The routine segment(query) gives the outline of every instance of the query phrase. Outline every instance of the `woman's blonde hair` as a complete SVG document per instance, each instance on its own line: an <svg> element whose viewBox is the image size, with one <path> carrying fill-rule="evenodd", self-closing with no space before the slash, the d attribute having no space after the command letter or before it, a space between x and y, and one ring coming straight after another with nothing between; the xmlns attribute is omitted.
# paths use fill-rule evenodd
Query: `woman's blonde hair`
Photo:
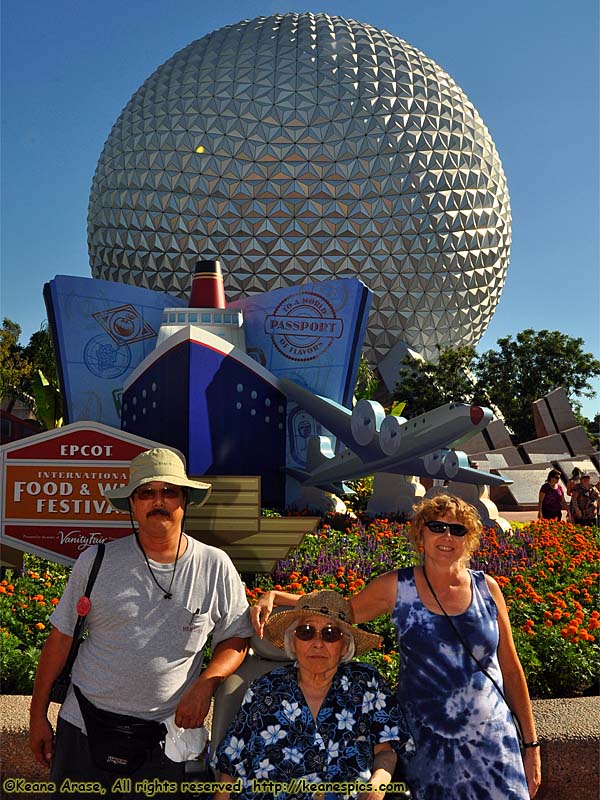
<svg viewBox="0 0 600 800"><path fill-rule="evenodd" d="M472 555L478 549L483 526L477 510L471 505L462 499L453 495L441 494L423 500L413 507L413 514L410 527L410 536L417 550L422 553L424 533L426 523L449 514L453 515L459 523L464 525L467 529L465 537L465 546L463 562L467 564Z"/></svg>

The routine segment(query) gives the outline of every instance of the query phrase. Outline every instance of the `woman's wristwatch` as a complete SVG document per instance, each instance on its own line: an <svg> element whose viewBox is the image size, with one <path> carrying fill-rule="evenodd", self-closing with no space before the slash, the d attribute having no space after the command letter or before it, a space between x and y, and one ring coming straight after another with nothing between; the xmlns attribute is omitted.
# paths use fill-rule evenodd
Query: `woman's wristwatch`
<svg viewBox="0 0 600 800"><path fill-rule="evenodd" d="M522 748L523 746L523 749L533 748L537 748L541 747L539 741L535 740L534 741L528 742L523 743Z"/></svg>

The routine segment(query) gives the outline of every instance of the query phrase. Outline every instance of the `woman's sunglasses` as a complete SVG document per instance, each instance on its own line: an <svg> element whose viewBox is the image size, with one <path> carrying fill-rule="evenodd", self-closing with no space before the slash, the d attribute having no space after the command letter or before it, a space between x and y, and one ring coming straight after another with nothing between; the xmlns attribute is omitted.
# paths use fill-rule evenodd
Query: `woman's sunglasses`
<svg viewBox="0 0 600 800"><path fill-rule="evenodd" d="M456 523L448 523L440 521L429 521L424 524L431 532L438 534L442 534L449 530L451 535L457 537L462 537L467 534L468 530L464 525Z"/></svg>
<svg viewBox="0 0 600 800"><path fill-rule="evenodd" d="M343 632L337 627L331 625L327 625L319 631L314 626L307 624L296 626L294 633L299 640L306 642L320 637L326 643L335 643L341 640L343 636Z"/></svg>

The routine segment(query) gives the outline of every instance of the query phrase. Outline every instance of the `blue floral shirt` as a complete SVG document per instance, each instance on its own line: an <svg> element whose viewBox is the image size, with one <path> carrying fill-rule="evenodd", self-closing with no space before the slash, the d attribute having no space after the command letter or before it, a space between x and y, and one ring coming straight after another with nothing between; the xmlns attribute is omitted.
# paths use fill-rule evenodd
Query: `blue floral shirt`
<svg viewBox="0 0 600 800"><path fill-rule="evenodd" d="M317 789L314 784L336 782L350 784L337 792L325 792L325 798L344 798L357 796L356 783L369 781L372 771L375 745L389 741L396 750L402 753L411 749L412 742L402 713L386 683L371 665L355 662L340 664L315 722L298 683L297 665L289 665L276 669L253 682L246 693L241 708L217 750L215 761L219 771L240 780L243 788L240 798L256 800L280 800L290 798L311 800ZM280 782L281 786L269 785L270 781Z"/></svg>

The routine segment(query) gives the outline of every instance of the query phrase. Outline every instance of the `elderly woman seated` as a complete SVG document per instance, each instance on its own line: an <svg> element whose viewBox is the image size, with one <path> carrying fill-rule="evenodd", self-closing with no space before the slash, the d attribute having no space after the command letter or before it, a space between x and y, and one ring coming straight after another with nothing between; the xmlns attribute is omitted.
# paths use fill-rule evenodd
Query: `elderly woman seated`
<svg viewBox="0 0 600 800"><path fill-rule="evenodd" d="M403 716L384 681L372 666L350 660L379 644L381 638L351 625L350 604L334 591L318 591L301 598L294 609L272 615L265 626L265 635L277 646L285 649L296 662L274 670L253 682L246 694L238 714L218 748L215 759L220 781L229 785L228 790L215 793L215 800L225 800L233 791L236 797L255 800L333 798L352 797L382 799L396 764L396 751L403 752L412 743Z"/></svg>

